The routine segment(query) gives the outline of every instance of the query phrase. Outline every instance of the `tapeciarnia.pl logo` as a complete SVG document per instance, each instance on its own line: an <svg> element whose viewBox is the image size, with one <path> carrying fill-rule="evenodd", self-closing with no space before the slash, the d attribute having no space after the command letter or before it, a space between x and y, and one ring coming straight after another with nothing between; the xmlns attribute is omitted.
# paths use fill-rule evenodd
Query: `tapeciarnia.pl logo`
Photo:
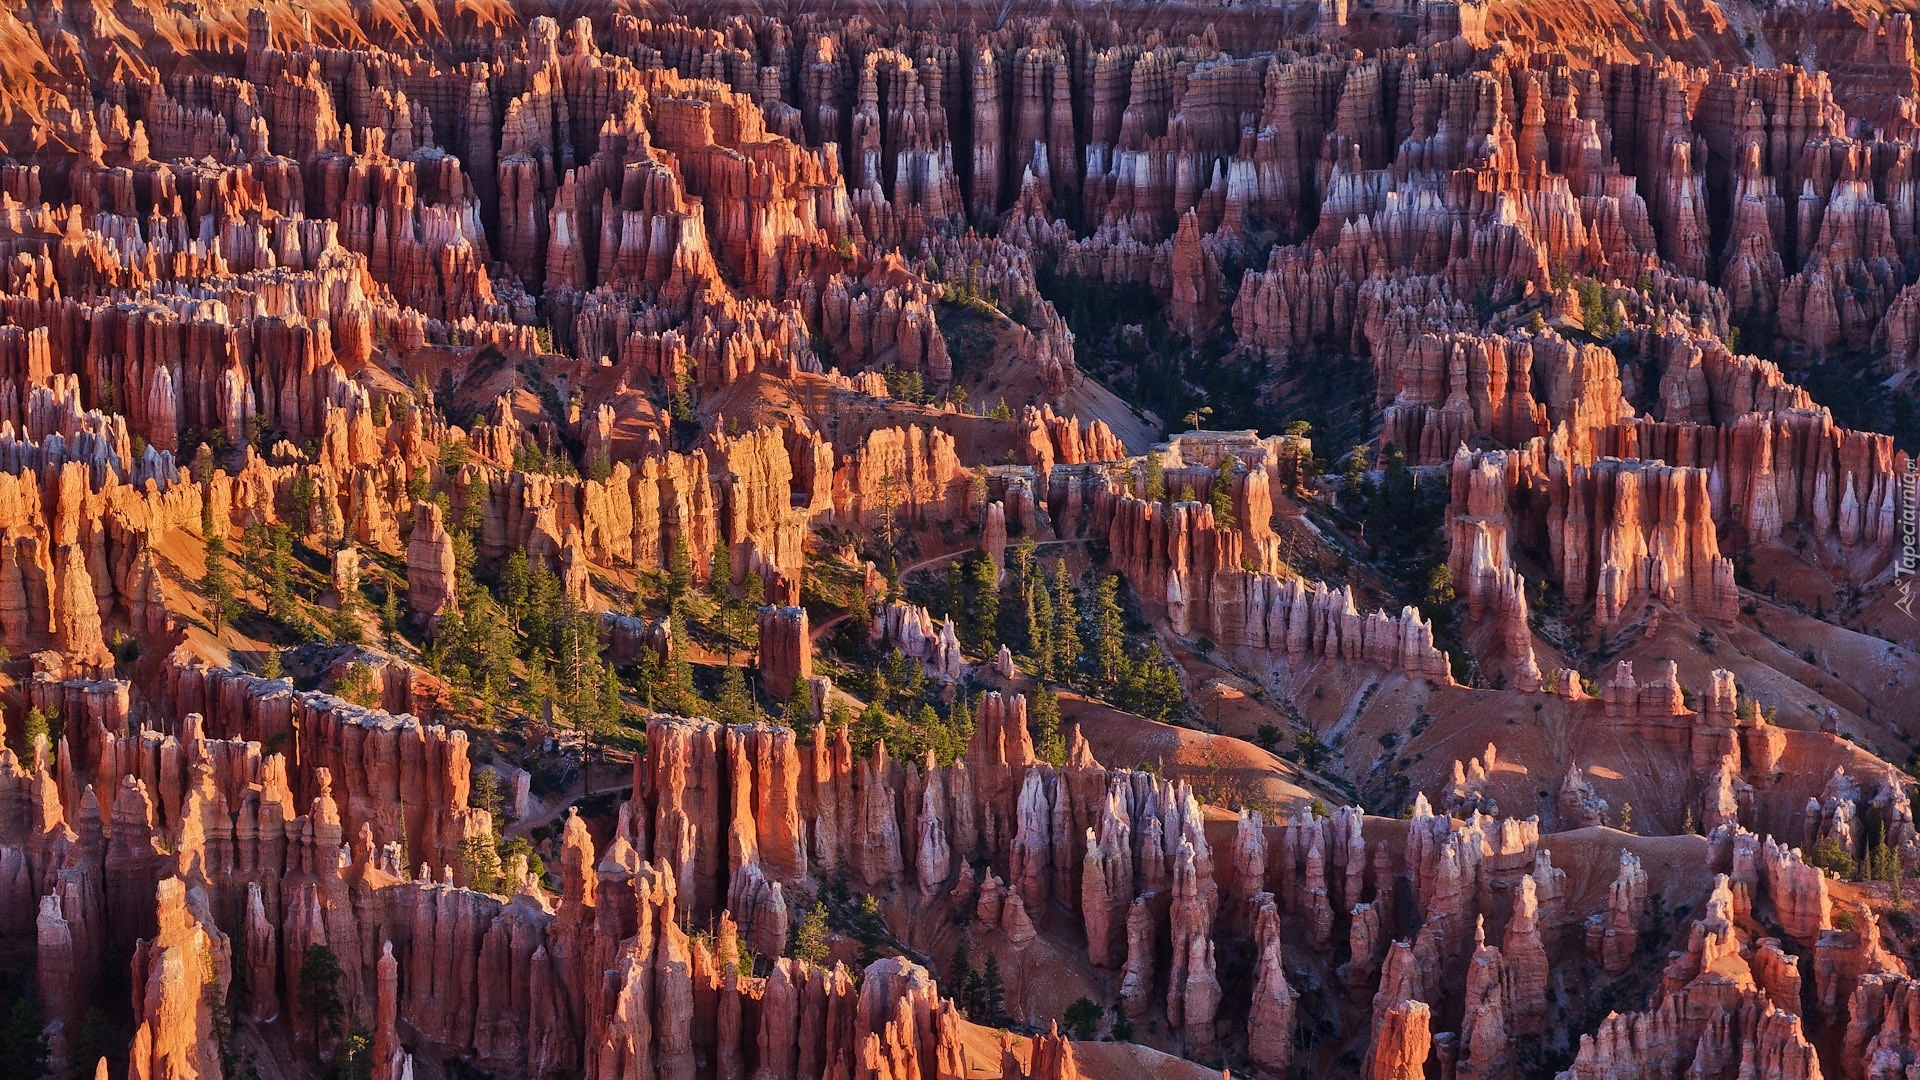
<svg viewBox="0 0 1920 1080"><path fill-rule="evenodd" d="M1900 556L1895 563L1896 587L1899 594L1896 606L1911 618L1916 618L1913 606L1915 599L1913 590L1915 573L1920 570L1920 545L1917 541L1916 496L1920 494L1920 459L1910 459L1904 476L1898 478L1900 505L1899 523L1901 546Z"/></svg>

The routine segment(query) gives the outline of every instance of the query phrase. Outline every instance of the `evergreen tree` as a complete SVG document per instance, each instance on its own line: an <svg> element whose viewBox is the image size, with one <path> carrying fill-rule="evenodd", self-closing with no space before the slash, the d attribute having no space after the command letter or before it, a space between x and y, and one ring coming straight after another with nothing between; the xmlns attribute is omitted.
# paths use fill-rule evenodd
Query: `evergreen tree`
<svg viewBox="0 0 1920 1080"><path fill-rule="evenodd" d="M337 1067L336 1074L339 1080L371 1080L373 1067L371 1032L356 1019L350 1024L348 1032L340 1041L335 1051Z"/></svg>
<svg viewBox="0 0 1920 1080"><path fill-rule="evenodd" d="M364 663L356 661L350 664L342 675L333 683L332 694L365 708L373 708L379 704L380 692L375 684L372 670Z"/></svg>
<svg viewBox="0 0 1920 1080"><path fill-rule="evenodd" d="M657 653L652 648L642 648L635 662L634 688L643 708L654 709L665 681L667 672Z"/></svg>
<svg viewBox="0 0 1920 1080"><path fill-rule="evenodd" d="M290 520L295 529L302 535L307 535L313 532L312 512L317 498L316 488L311 476L303 470L297 474L292 487Z"/></svg>
<svg viewBox="0 0 1920 1080"><path fill-rule="evenodd" d="M593 733L596 738L603 738L610 730L621 722L625 712L620 680L612 664L602 664L602 682L599 696L597 721Z"/></svg>
<svg viewBox="0 0 1920 1080"><path fill-rule="evenodd" d="M1065 742L1060 730L1060 715L1057 695L1044 685L1037 688L1028 700L1028 727L1035 744L1035 754L1052 765L1059 766L1065 764L1066 752Z"/></svg>
<svg viewBox="0 0 1920 1080"><path fill-rule="evenodd" d="M217 535L209 537L206 543L206 569L203 584L209 603L213 629L217 635L239 614L239 605L228 564L225 539Z"/></svg>
<svg viewBox="0 0 1920 1080"><path fill-rule="evenodd" d="M891 730L891 720L878 700L869 703L854 722L850 735L850 742L856 755L865 758L871 753L876 743L887 739Z"/></svg>
<svg viewBox="0 0 1920 1080"><path fill-rule="evenodd" d="M47 715L37 706L29 709L25 717L22 735L22 749L26 755L30 756L37 739L45 738L51 748L53 741L53 736Z"/></svg>
<svg viewBox="0 0 1920 1080"><path fill-rule="evenodd" d="M495 841L492 837L475 835L466 838L459 844L459 861L468 887L480 892L494 893L500 889L501 865Z"/></svg>
<svg viewBox="0 0 1920 1080"><path fill-rule="evenodd" d="M292 585L293 543L292 533L283 524L271 530L268 570L268 614L284 623L295 615Z"/></svg>
<svg viewBox="0 0 1920 1080"><path fill-rule="evenodd" d="M955 733L963 744L970 739L976 729L975 711L965 694L956 694L954 702L950 710L947 724Z"/></svg>
<svg viewBox="0 0 1920 1080"><path fill-rule="evenodd" d="M1141 660L1123 663L1123 673L1116 697L1122 708L1141 716L1164 722L1177 711L1184 697L1178 675L1164 651L1156 642Z"/></svg>
<svg viewBox="0 0 1920 1080"><path fill-rule="evenodd" d="M483 525L485 509L490 499L490 484L486 470L481 468L474 470L468 481L464 492L463 509L460 521L460 529L470 532L478 532Z"/></svg>
<svg viewBox="0 0 1920 1080"><path fill-rule="evenodd" d="M342 970L337 956L331 948L322 944L311 944L305 951L299 973L299 1003L306 1018L313 1023L317 1034L337 1032L344 1014L344 1007L340 992Z"/></svg>
<svg viewBox="0 0 1920 1080"><path fill-rule="evenodd" d="M1096 1037L1099 1024L1103 1011L1099 1005L1090 998L1082 996L1069 1005L1063 1016L1066 1025L1072 1032L1072 1038L1081 1041L1091 1041Z"/></svg>
<svg viewBox="0 0 1920 1080"><path fill-rule="evenodd" d="M532 649L526 658L525 679L521 694L521 709L532 716L542 716L555 695L551 671L547 663L544 649Z"/></svg>
<svg viewBox="0 0 1920 1080"><path fill-rule="evenodd" d="M572 723L583 730L591 728L600 710L603 679L596 631L592 624L593 617L574 609L570 597L554 626L556 688L559 700Z"/></svg>
<svg viewBox="0 0 1920 1080"><path fill-rule="evenodd" d="M998 1026L1004 1022L1004 985L997 960L997 955L990 951L982 976L982 1003L985 1023Z"/></svg>
<svg viewBox="0 0 1920 1080"><path fill-rule="evenodd" d="M684 534L676 537L670 551L668 562L668 598L670 603L678 602L686 596L691 586L693 575L693 564L690 550Z"/></svg>
<svg viewBox="0 0 1920 1080"><path fill-rule="evenodd" d="M718 603L724 605L731 601L732 580L731 549L723 537L717 541L709 558L708 579L707 587L710 596Z"/></svg>
<svg viewBox="0 0 1920 1080"><path fill-rule="evenodd" d="M44 1076L47 1050L44 1036L44 1025L40 1013L25 992L15 999L4 1025L0 1027L0 1056L12 1074L31 1079Z"/></svg>
<svg viewBox="0 0 1920 1080"><path fill-rule="evenodd" d="M831 947L828 914L825 904L816 901L802 921L793 938L791 952L795 958L815 966L824 966L831 957Z"/></svg>
<svg viewBox="0 0 1920 1080"><path fill-rule="evenodd" d="M109 1021L103 1009L94 1006L88 1008L81 1021L70 1056L76 1070L75 1077L91 1078L92 1074L85 1063L97 1063L100 1058L112 1052L115 1042Z"/></svg>
<svg viewBox="0 0 1920 1080"><path fill-rule="evenodd" d="M455 557L455 594L463 604L471 603L471 599L478 590L474 580L473 572L477 562L477 554L471 534L459 529L452 534L451 541Z"/></svg>
<svg viewBox="0 0 1920 1080"><path fill-rule="evenodd" d="M1235 524L1234 504L1232 494L1233 465L1236 459L1230 456L1222 462L1215 479L1210 488L1209 498L1216 526L1220 528L1232 528Z"/></svg>
<svg viewBox="0 0 1920 1080"><path fill-rule="evenodd" d="M1027 652L1031 645L1032 611L1031 589L1034 577L1034 560L1036 545L1030 537L1023 537L1008 553L1006 587L1015 601L1007 610L1004 630L1007 646L1016 652Z"/></svg>
<svg viewBox="0 0 1920 1080"><path fill-rule="evenodd" d="M401 629L401 613L396 589L389 587L383 600L380 612L381 627L384 641L388 647L393 647Z"/></svg>
<svg viewBox="0 0 1920 1080"><path fill-rule="evenodd" d="M328 633L334 641L346 644L361 644L365 637L365 631L360 616L361 604L353 603L353 597L358 594L343 596L337 608L327 615Z"/></svg>
<svg viewBox="0 0 1920 1080"><path fill-rule="evenodd" d="M728 664L723 671L716 711L718 719L727 724L742 724L751 723L758 719L758 710L745 680L743 667Z"/></svg>
<svg viewBox="0 0 1920 1080"><path fill-rule="evenodd" d="M957 944L945 976L945 984L949 989L949 995L957 1000L963 1012L967 1010L969 1004L964 996L969 985L975 978L968 953L966 942L963 940Z"/></svg>
<svg viewBox="0 0 1920 1080"><path fill-rule="evenodd" d="M519 629L519 615L529 604L531 597L531 568L524 548L516 547L509 555L501 571L500 579L501 597L514 628Z"/></svg>
<svg viewBox="0 0 1920 1080"><path fill-rule="evenodd" d="M1028 628L1028 654L1033 660L1035 677L1043 682L1055 679L1054 620L1052 600L1046 584L1040 575L1036 574L1027 584L1025 600L1026 620Z"/></svg>
<svg viewBox="0 0 1920 1080"><path fill-rule="evenodd" d="M527 596L521 608L519 628L524 637L526 654L530 660L537 653L551 653L554 646L553 632L570 609L571 601L564 597L559 579L543 562L530 565Z"/></svg>
<svg viewBox="0 0 1920 1080"><path fill-rule="evenodd" d="M783 710L783 718L786 725L798 731L812 725L813 695L811 685L806 678L796 675Z"/></svg>
<svg viewBox="0 0 1920 1080"><path fill-rule="evenodd" d="M1062 682L1072 681L1078 669L1083 648L1079 630L1074 586L1063 558L1055 563L1054 570L1052 653L1054 678Z"/></svg>
<svg viewBox="0 0 1920 1080"><path fill-rule="evenodd" d="M661 704L673 712L683 715L690 715L699 711L699 699L694 684L692 667L689 657L691 643L686 630L686 622L676 610L670 617L670 632L669 659L666 666L667 677Z"/></svg>
<svg viewBox="0 0 1920 1080"><path fill-rule="evenodd" d="M1093 607L1090 613L1090 648L1096 678L1100 687L1111 688L1119 682L1126 662L1124 618L1118 598L1118 575L1109 574L1102 577L1096 589Z"/></svg>
<svg viewBox="0 0 1920 1080"><path fill-rule="evenodd" d="M757 650L759 644L758 611L765 603L765 584L760 572L749 572L742 586L742 595L738 605L743 615L740 640L750 650Z"/></svg>
<svg viewBox="0 0 1920 1080"><path fill-rule="evenodd" d="M499 606L490 602L482 602L474 606L474 616L481 620L482 626L477 644L476 670L481 673L480 694L489 705L495 702L508 688L517 643Z"/></svg>
<svg viewBox="0 0 1920 1080"><path fill-rule="evenodd" d="M494 818L494 826L497 831L503 801L498 781L498 774L491 768L476 767L472 771L469 798L469 806L489 813Z"/></svg>
<svg viewBox="0 0 1920 1080"><path fill-rule="evenodd" d="M1146 455L1144 488L1143 496L1146 500L1155 502L1164 500L1166 496L1166 489L1163 465L1158 454L1150 452Z"/></svg>
<svg viewBox="0 0 1920 1080"><path fill-rule="evenodd" d="M983 552L976 552L969 561L967 572L969 594L972 602L967 625L971 633L971 645L978 654L985 655L994 647L999 618L998 572L991 558Z"/></svg>
<svg viewBox="0 0 1920 1080"><path fill-rule="evenodd" d="M1033 578L1037 545L1030 536L1022 536L1010 551L1008 560L1009 584L1016 591L1023 590Z"/></svg>
<svg viewBox="0 0 1920 1080"><path fill-rule="evenodd" d="M1365 498L1368 490L1369 448L1363 444L1357 444L1351 448L1343 475L1346 493L1357 498ZM1357 503L1353 509L1359 508Z"/></svg>

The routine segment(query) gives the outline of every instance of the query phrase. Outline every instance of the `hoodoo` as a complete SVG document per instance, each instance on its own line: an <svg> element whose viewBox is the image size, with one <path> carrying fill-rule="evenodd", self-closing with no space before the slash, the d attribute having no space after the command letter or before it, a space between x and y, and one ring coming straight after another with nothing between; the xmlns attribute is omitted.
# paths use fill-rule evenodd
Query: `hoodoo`
<svg viewBox="0 0 1920 1080"><path fill-rule="evenodd" d="M38 0L0 12L0 1074L25 1080L964 1080L1285 1080L1809 1080L1920 1077L1920 841L1913 813L1920 637L1912 602L1920 412L1920 71L1912 14L1859 0L1664 0L1633 6L1450 0L853 6L445 0L410 5Z"/></svg>

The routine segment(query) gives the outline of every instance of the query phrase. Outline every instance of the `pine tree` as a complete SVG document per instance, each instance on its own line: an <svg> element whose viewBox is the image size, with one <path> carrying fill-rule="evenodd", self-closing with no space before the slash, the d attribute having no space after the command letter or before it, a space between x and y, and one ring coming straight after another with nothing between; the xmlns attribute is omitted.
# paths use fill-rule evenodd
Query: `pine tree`
<svg viewBox="0 0 1920 1080"><path fill-rule="evenodd" d="M699 700L694 683L692 667L689 657L691 643L686 631L686 620L676 611L670 617L670 632L669 659L667 663L667 678L661 704L671 711L683 715L689 715L698 711Z"/></svg>
<svg viewBox="0 0 1920 1080"><path fill-rule="evenodd" d="M462 840L459 847L459 861L468 887L480 892L494 893L500 887L501 865L495 842L491 836L475 835Z"/></svg>
<svg viewBox="0 0 1920 1080"><path fill-rule="evenodd" d="M1009 585L1017 592L1022 591L1033 578L1037 545L1030 536L1023 536L1012 549L1008 563L1009 577Z"/></svg>
<svg viewBox="0 0 1920 1080"><path fill-rule="evenodd" d="M9 1069L18 1071L9 1074L29 1078L44 1076L47 1051L42 1018L30 997L24 993L15 999L3 1026L0 1026L0 1050Z"/></svg>
<svg viewBox="0 0 1920 1080"><path fill-rule="evenodd" d="M316 1033L336 1032L342 1019L344 1007L340 992L342 970L337 956L331 948L322 944L311 944L305 951L299 973L299 1003L305 1015L315 1026Z"/></svg>
<svg viewBox="0 0 1920 1080"><path fill-rule="evenodd" d="M531 570L525 549L517 546L509 555L502 569L500 579L501 597L515 629L519 629L519 615L527 606L531 597Z"/></svg>
<svg viewBox="0 0 1920 1080"><path fill-rule="evenodd" d="M1147 500L1157 502L1165 499L1166 489L1163 465L1158 454L1149 452L1146 457L1144 489L1143 497Z"/></svg>
<svg viewBox="0 0 1920 1080"><path fill-rule="evenodd" d="M1128 711L1150 719L1165 721L1176 712L1184 698L1179 678L1164 650L1156 643L1139 662L1124 662L1122 678L1116 695L1119 705Z"/></svg>
<svg viewBox="0 0 1920 1080"><path fill-rule="evenodd" d="M365 636L364 626L360 618L360 604L353 602L358 593L351 593L342 598L337 608L328 615L328 628L331 638L336 642L355 645L363 643Z"/></svg>
<svg viewBox="0 0 1920 1080"><path fill-rule="evenodd" d="M1004 985L996 955L990 951L982 976L982 1003L985 1022L997 1026L1004 1021Z"/></svg>
<svg viewBox="0 0 1920 1080"><path fill-rule="evenodd" d="M1099 686L1111 688L1119 682L1126 661L1124 619L1118 598L1118 576L1110 574L1102 577L1097 587L1091 618L1091 638L1090 647Z"/></svg>
<svg viewBox="0 0 1920 1080"><path fill-rule="evenodd" d="M531 564L528 579L527 597L520 609L521 616L518 628L524 637L528 656L543 652L550 652L553 647L553 631L568 608L558 578L544 562Z"/></svg>
<svg viewBox="0 0 1920 1080"><path fill-rule="evenodd" d="M464 491L463 508L460 525L464 531L477 532L483 526L485 509L490 499L490 485L487 471L483 468L477 468L470 477Z"/></svg>
<svg viewBox="0 0 1920 1080"><path fill-rule="evenodd" d="M732 579L731 548L723 538L716 541L715 547L709 557L708 580L708 593L717 602L724 605L731 601Z"/></svg>
<svg viewBox="0 0 1920 1080"><path fill-rule="evenodd" d="M1035 744L1035 753L1041 759L1056 766L1064 765L1066 756L1065 742L1060 730L1061 718L1056 694L1043 685L1037 688L1028 700L1028 727Z"/></svg>
<svg viewBox="0 0 1920 1080"><path fill-rule="evenodd" d="M809 681L803 677L796 675L783 710L783 718L787 726L793 728L797 731L812 725L813 695Z"/></svg>
<svg viewBox="0 0 1920 1080"><path fill-rule="evenodd" d="M668 597L670 604L678 602L686 596L691 586L693 575L693 564L690 549L684 534L676 537L671 548L668 561Z"/></svg>
<svg viewBox="0 0 1920 1080"><path fill-rule="evenodd" d="M722 723L735 724L751 723L758 719L758 709L747 686L742 667L728 664L723 673L716 711Z"/></svg>
<svg viewBox="0 0 1920 1080"><path fill-rule="evenodd" d="M1211 486L1209 498L1217 528L1232 528L1235 524L1232 491L1233 465L1236 459L1230 456L1223 461Z"/></svg>
<svg viewBox="0 0 1920 1080"><path fill-rule="evenodd" d="M602 664L603 674L599 697L597 721L593 733L596 738L604 738L615 725L619 724L625 711L622 695L622 688L618 675L611 664Z"/></svg>
<svg viewBox="0 0 1920 1080"><path fill-rule="evenodd" d="M971 644L977 653L985 656L995 643L999 617L998 572L991 558L982 552L976 552L969 562L967 570L968 590L972 602L967 624L971 632Z"/></svg>
<svg viewBox="0 0 1920 1080"><path fill-rule="evenodd" d="M966 695L956 693L955 699L949 713L947 724L963 742L971 738L976 726L974 710Z"/></svg>
<svg viewBox="0 0 1920 1080"><path fill-rule="evenodd" d="M29 709L25 717L22 738L22 748L30 755L38 739L46 739L51 746L53 738L47 715L37 706Z"/></svg>
<svg viewBox="0 0 1920 1080"><path fill-rule="evenodd" d="M1062 1017L1073 1033L1072 1038L1081 1041L1091 1041L1095 1038L1103 1011L1099 1005L1090 998L1082 996L1069 1005Z"/></svg>
<svg viewBox="0 0 1920 1080"><path fill-rule="evenodd" d="M503 801L498 781L498 775L492 768L474 768L472 772L469 796L469 806L476 809L484 810L493 817L495 830L497 830Z"/></svg>
<svg viewBox="0 0 1920 1080"><path fill-rule="evenodd" d="M1007 612L1005 631L1007 646L1016 652L1025 652L1030 648L1032 620L1030 585L1033 577L1035 544L1030 537L1022 537L1009 554L1007 560L1005 587L1015 601Z"/></svg>
<svg viewBox="0 0 1920 1080"><path fill-rule="evenodd" d="M969 579L965 568L959 558L948 562L945 586L945 604L947 613L952 616L961 628L966 628L969 603Z"/></svg>
<svg viewBox="0 0 1920 1080"><path fill-rule="evenodd" d="M957 943L945 977L945 984L949 989L949 996L959 999L961 1010L966 1011L968 1004L963 996L967 987L975 978L965 940Z"/></svg>
<svg viewBox="0 0 1920 1080"><path fill-rule="evenodd" d="M225 540L219 536L210 536L206 543L206 572L202 582L209 601L214 633L218 634L239 614L239 606L228 564Z"/></svg>
<svg viewBox="0 0 1920 1080"><path fill-rule="evenodd" d="M310 475L303 471L296 476L293 484L290 520L296 530L304 536L313 532L312 512L317 498L316 487Z"/></svg>
<svg viewBox="0 0 1920 1080"><path fill-rule="evenodd" d="M872 622L872 615L864 585L856 583L853 587L848 609L848 622L855 641L864 641L869 638Z"/></svg>
<svg viewBox="0 0 1920 1080"><path fill-rule="evenodd" d="M399 631L401 619L397 591L394 587L388 586L381 608L381 626L386 643L391 648Z"/></svg>
<svg viewBox="0 0 1920 1080"><path fill-rule="evenodd" d="M591 617L573 609L569 599L554 628L556 686L560 703L565 707L569 720L582 729L590 728L600 705L600 694L603 682L596 633L591 624Z"/></svg>
<svg viewBox="0 0 1920 1080"><path fill-rule="evenodd" d="M1052 653L1054 678L1062 682L1071 682L1078 669L1083 648L1078 623L1075 594L1075 588L1063 559L1055 563L1054 573Z"/></svg>
<svg viewBox="0 0 1920 1080"><path fill-rule="evenodd" d="M750 650L757 650L759 643L758 612L765 603L765 584L760 572L749 572L742 586L742 596L738 605L742 615L741 641Z"/></svg>
<svg viewBox="0 0 1920 1080"><path fill-rule="evenodd" d="M489 706L507 689L517 644L498 605L488 602L475 606L475 614L484 618L484 629L478 647L477 667L482 676L481 694Z"/></svg>
<svg viewBox="0 0 1920 1080"><path fill-rule="evenodd" d="M1054 649L1054 621L1052 601L1045 581L1037 573L1027 585L1025 603L1028 638L1027 654L1034 660L1036 678L1043 682L1051 681L1056 677Z"/></svg>
<svg viewBox="0 0 1920 1080"><path fill-rule="evenodd" d="M273 618L285 621L294 615L294 595L292 589L293 538L291 532L284 526L274 526L271 533L268 569L268 612Z"/></svg>
<svg viewBox="0 0 1920 1080"><path fill-rule="evenodd" d="M802 921L794 935L791 949L793 957L815 966L824 966L831 956L831 944L829 938L829 923L827 909L823 903L817 901Z"/></svg>
<svg viewBox="0 0 1920 1080"><path fill-rule="evenodd" d="M863 758L870 753L876 741L884 740L888 734L889 720L881 703L877 700L868 703L854 720L850 732L851 746L856 755Z"/></svg>
<svg viewBox="0 0 1920 1080"><path fill-rule="evenodd" d="M642 647L635 663L636 672L635 689L641 705L644 709L653 709L666 677L666 670L660 661L658 654L651 648Z"/></svg>
<svg viewBox="0 0 1920 1080"><path fill-rule="evenodd" d="M474 580L473 572L477 562L477 554L471 534L464 530L457 530L450 535L455 558L455 572L456 594L462 605L470 605L479 589Z"/></svg>

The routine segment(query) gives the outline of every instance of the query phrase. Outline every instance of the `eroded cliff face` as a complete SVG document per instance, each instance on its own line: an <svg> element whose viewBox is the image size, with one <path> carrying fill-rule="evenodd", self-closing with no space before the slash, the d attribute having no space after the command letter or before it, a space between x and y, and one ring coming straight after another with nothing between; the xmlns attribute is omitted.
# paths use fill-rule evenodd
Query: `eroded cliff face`
<svg viewBox="0 0 1920 1080"><path fill-rule="evenodd" d="M1326 1067L1378 1078L1529 1076L1560 1052L1572 1077L1891 1077L1920 1059L1915 987L1872 906L1814 866L1816 849L1920 857L1903 780L1820 717L1773 724L1756 705L1841 673L1627 659L1577 671L1541 613L1623 634L1669 616L1689 634L1743 634L1741 568L1756 557L1815 572L1824 595L1889 607L1910 459L1890 436L1849 428L1769 358L1911 371L1920 353L1913 20L1829 6L1657 2L1634 11L1448 1L1292 10L1121 5L1088 19L1025 5L903 14L606 11L563 21L536 4L299 7L26 5L0 27L0 640L19 660L17 705L62 719L57 740L0 739L0 945L26 953L54 1067L77 1069L88 1009L128 964L132 1037L111 1065L143 1080L222 1075L234 1020L303 1055L322 1039L300 979L309 946L326 945L382 1080L461 1062L505 1077L956 1079L1179 1071L1165 1055L1116 1058L1049 1025L1084 990L1157 1048L1274 1077ZM947 613L882 595L879 567L848 565L872 632L940 685L997 677L958 760L900 760L829 722L835 689L815 672L809 576L863 537L898 531L981 548L1003 573L1016 537L1099 548L1170 643L1208 643L1337 742L1394 710L1394 737L1486 713L1521 729L1412 797L1405 819L1302 799L1288 812L1153 769L1104 765L1077 729L1043 762L1012 653L972 657ZM757 669L767 687L807 692L811 730L655 715L611 823L560 817L542 881L519 862L478 883L463 853L497 824L474 800L468 742L425 672L376 658L374 707L239 671L206 580L208 544L280 524L324 555L340 600L379 573L421 631L458 617L464 560L527 556L593 619L608 659L645 663L683 647L672 618L626 614L637 575L678 565L715 595L759 594ZM1459 608L1340 567L1294 568L1313 447L1303 436L1161 431L1079 370L1103 356L1071 289L1152 300L1119 322L1283 380L1308 365L1352 365L1367 444L1448 485L1444 549ZM871 892L890 935L935 960L965 940L1015 973L1007 1018L1046 1034L995 1039L962 1018L973 994L898 956L862 965L790 956L815 900ZM1640 813L1673 836L1637 837L1614 789L1625 743L1666 791ZM1588 1023L1580 978L1619 991L1612 1016ZM1895 685L1911 657L1874 640L1876 675ZM1375 774L1415 769L1383 737Z"/></svg>
<svg viewBox="0 0 1920 1080"><path fill-rule="evenodd" d="M1022 697L988 694L967 750L951 764L893 761L882 744L857 757L845 729L814 728L805 745L790 728L655 716L610 837L598 845L579 816L561 820L554 893L515 863L493 896L458 884L458 842L489 830L485 812L465 807L469 765L464 734L234 672L209 671L179 656L169 668L168 699L148 700L121 683L44 675L34 700L67 703L80 737L26 761L0 750L0 858L7 895L6 942L35 945L51 1046L65 1048L102 960L131 950L141 992L134 1075L218 1075L217 1008L313 1032L297 980L309 945L325 945L340 958L342 998L398 1076L414 1054L453 1055L510 1075L557 1076L641 1068L691 1077L705 1060L785 1076L870 1066L903 1077L966 1074L968 1029L926 971L898 958L870 964L857 988L847 969L782 957L812 898L836 880L877 895L903 935L963 915L999 935L990 949L1010 963L1037 944L1036 924L1066 924L1087 942L1082 962L1116 973L1128 1015L1168 1026L1196 1052L1233 1040L1223 989L1245 985L1257 1068L1287 1069L1302 1005L1292 980L1332 970L1350 993L1371 994L1371 1027L1356 1036L1373 1075L1416 1075L1431 1052L1492 1076L1517 1067L1527 1038L1561 1029L1549 957L1623 974L1641 961L1651 895L1707 897L1645 1013L1615 1016L1581 1039L1571 1075L1676 1075L1710 1060L1811 1062L1804 1009L1849 1032L1842 1063L1910 1053L1891 1010L1907 974L1864 907L1842 927L1827 879L1794 849L1742 826L1785 819L1773 775L1788 734L1734 714L1740 692L1722 671L1701 713L1683 708L1671 672L1640 684L1625 665L1607 682L1596 720L1680 746L1712 835L1666 842L1613 833L1596 853L1590 831L1547 834L1538 819L1436 815L1420 795L1407 821L1370 817L1355 806L1268 822L1258 809L1212 817L1187 784L1100 763L1076 733L1061 766L1037 759ZM1913 845L1912 815L1897 783L1841 771L1807 812L1808 829L1854 847L1850 815L1874 783L1888 844ZM1041 1038L1005 1076L1076 1069L1070 1048ZM1493 746L1460 775L1460 792L1476 791L1499 761ZM1222 968L1222 950L1247 947L1251 970ZM1552 854L1563 842L1578 855L1573 882ZM1642 860L1661 861L1657 887Z"/></svg>

